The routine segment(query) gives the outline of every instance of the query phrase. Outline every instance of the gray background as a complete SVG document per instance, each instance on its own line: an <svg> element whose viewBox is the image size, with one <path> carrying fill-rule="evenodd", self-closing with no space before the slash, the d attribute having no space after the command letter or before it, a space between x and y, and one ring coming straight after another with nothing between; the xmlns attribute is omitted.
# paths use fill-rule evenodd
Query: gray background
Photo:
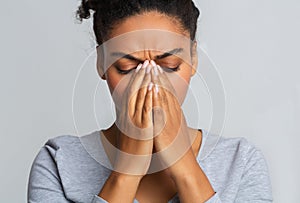
<svg viewBox="0 0 300 203"><path fill-rule="evenodd" d="M203 16L199 24L198 40L217 66L223 80L226 93L227 116L223 136L230 137L245 137L262 150L268 162L272 183L275 202L300 202L300 176L299 151L300 92L299 71L300 2L295 0L280 1L276 0L213 0L200 0L196 3L201 6ZM25 202L28 177L31 164L38 151L47 139L64 134L76 134L72 116L72 94L75 80L80 66L94 48L90 21L76 25L73 15L80 1L48 1L24 0L22 1L2 1L0 9L1 34L0 87L1 98L0 113L1 157L0 178L0 202ZM112 117L105 121L98 118L100 123L98 127L88 101L78 99L85 97L86 91L94 88L98 81L93 59L86 64L85 74L81 74L82 81L77 93L77 104L87 111L79 111L75 116L80 124L80 135L108 125ZM103 102L109 106L96 108L97 116L101 118L101 109L111 109L105 83L100 82L99 94L103 93ZM208 124L201 120L200 124L204 127ZM197 86L198 81L192 83Z"/></svg>

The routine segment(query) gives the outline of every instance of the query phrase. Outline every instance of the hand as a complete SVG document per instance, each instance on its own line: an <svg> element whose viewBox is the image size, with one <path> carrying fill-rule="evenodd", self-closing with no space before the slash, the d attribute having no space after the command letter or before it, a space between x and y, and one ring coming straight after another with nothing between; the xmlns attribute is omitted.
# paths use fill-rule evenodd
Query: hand
<svg viewBox="0 0 300 203"><path fill-rule="evenodd" d="M120 132L117 136L117 143L119 151L118 152L114 164L114 170L118 172L133 175L145 175L150 165L153 146L153 134L152 111L152 90L151 75L146 72L149 61L145 61L144 64L140 64L132 75L122 99L121 108L117 113L117 117L116 124Z"/></svg>
<svg viewBox="0 0 300 203"><path fill-rule="evenodd" d="M157 152L160 153L160 159L165 169L167 166L171 176L174 176L180 172L184 171L183 168L195 165L196 160L193 152L191 148L192 144L188 132L188 128L180 105L177 99L176 93L165 72L158 66L152 61L153 68L151 72L152 81L155 85L154 89L153 102L153 117L154 139L154 147ZM182 161L184 156L185 158L183 163Z"/></svg>

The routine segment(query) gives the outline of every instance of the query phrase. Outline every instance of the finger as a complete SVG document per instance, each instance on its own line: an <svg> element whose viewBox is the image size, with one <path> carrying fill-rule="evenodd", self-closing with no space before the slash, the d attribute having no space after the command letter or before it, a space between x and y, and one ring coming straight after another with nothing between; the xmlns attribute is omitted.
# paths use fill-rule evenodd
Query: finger
<svg viewBox="0 0 300 203"><path fill-rule="evenodd" d="M138 118L138 121L142 122L142 116L143 110L145 99L147 92L147 87L150 83L151 82L151 78L150 73L146 73L143 80L139 90L138 91L136 100L136 104L135 108L134 117Z"/></svg>
<svg viewBox="0 0 300 203"><path fill-rule="evenodd" d="M131 119L134 112L135 105L135 101L131 99L132 95L132 94L128 92L132 91L132 85L135 80L136 80L138 71L140 70L143 64L139 64L136 69L136 71L131 74L126 75L118 85L125 87L125 91L123 95L125 99L121 98L123 97L119 97L116 99L120 100L121 106L121 108L116 108L116 115L117 113L116 123L118 123L121 127L124 119L121 118Z"/></svg>
<svg viewBox="0 0 300 203"><path fill-rule="evenodd" d="M165 119L164 110L163 106L161 102L161 96L162 98L161 92L157 84L154 84L152 92L153 96L153 108L152 112L153 116L153 123L154 137L159 134L165 125Z"/></svg>
<svg viewBox="0 0 300 203"><path fill-rule="evenodd" d="M160 73L158 77L160 83L163 88L162 94L163 94L166 100L166 102L164 102L168 104L168 108L169 107L171 103L171 105L175 105L175 107L179 104L177 95L175 90L167 75L166 74L158 64L157 67Z"/></svg>
<svg viewBox="0 0 300 203"><path fill-rule="evenodd" d="M153 81L153 106L158 107L162 107L162 105L161 98L163 97L162 94L162 90L159 84L160 82L157 80L153 80L151 80L156 82L154 83Z"/></svg>
<svg viewBox="0 0 300 203"><path fill-rule="evenodd" d="M162 130L165 123L164 110L165 109L164 107L165 105L163 100L164 96L163 88L161 88L161 84L159 78L159 73L157 70L156 64L152 61L151 64L154 65L151 71L151 77L154 84L153 91L153 120L154 136L158 135L161 130Z"/></svg>
<svg viewBox="0 0 300 203"><path fill-rule="evenodd" d="M167 96L164 90L164 88L161 82L160 77L161 73L159 71L155 62L153 61L150 62L153 67L151 71L152 82L155 84L154 93L154 97L156 101L155 105L156 104L159 104L160 106L165 108L168 109L166 97ZM159 103L157 102L159 99Z"/></svg>
<svg viewBox="0 0 300 203"><path fill-rule="evenodd" d="M146 67L149 63L149 61L145 61L144 64L138 66L134 75L133 76L132 80L129 84L128 87L127 100L129 108L129 113L130 115L134 115L135 110L137 93L141 85L145 75L145 71Z"/></svg>
<svg viewBox="0 0 300 203"><path fill-rule="evenodd" d="M153 66L153 67L150 72L151 74L151 80L153 84L153 107L157 107L154 110L161 107L161 103L160 101L161 95L159 89L160 91L159 85L160 87L160 82L158 76L158 72L154 70L154 67L156 66ZM152 66L153 64L154 65L152 60L150 62Z"/></svg>
<svg viewBox="0 0 300 203"><path fill-rule="evenodd" d="M137 72L140 70L143 65L143 64L140 63L137 67L136 70L133 75L131 75L130 79L127 85L126 90L125 89L126 94L125 94L128 99L127 98L125 105L126 103L126 107L131 103L133 102L130 102L130 96L132 96L131 93L132 95L131 91L132 93L132 85L135 80L137 76Z"/></svg>
<svg viewBox="0 0 300 203"><path fill-rule="evenodd" d="M149 61L147 60L142 64L142 66L138 65L140 66L139 69L137 68L133 77L133 79L129 85L130 85L129 88L129 93L131 94L137 91L139 88L141 84L145 74L145 70L149 63Z"/></svg>
<svg viewBox="0 0 300 203"><path fill-rule="evenodd" d="M128 85L127 84L127 89L131 89L130 88L137 75L137 72L142 68L143 64L140 63L137 67L134 73L130 79Z"/></svg>
<svg viewBox="0 0 300 203"><path fill-rule="evenodd" d="M148 85L144 103L142 113L142 123L147 126L143 126L145 127L149 127L152 123L152 96L153 92L152 90L154 85L151 81L149 85Z"/></svg>
<svg viewBox="0 0 300 203"><path fill-rule="evenodd" d="M131 93L133 92L132 87L133 82L135 81L137 76L137 72L140 70L143 64L139 64L135 72L131 77L126 89L126 95L125 93L126 99L124 103L123 108L127 109L127 111L130 117L130 119L133 115L134 114L135 100L134 100L131 98L135 96ZM123 99L121 98L120 98L121 100Z"/></svg>
<svg viewBox="0 0 300 203"><path fill-rule="evenodd" d="M152 59L150 62L152 66L152 68L150 72L151 72L151 78L153 83L156 84L160 85L160 82L158 76L158 71L155 63Z"/></svg>

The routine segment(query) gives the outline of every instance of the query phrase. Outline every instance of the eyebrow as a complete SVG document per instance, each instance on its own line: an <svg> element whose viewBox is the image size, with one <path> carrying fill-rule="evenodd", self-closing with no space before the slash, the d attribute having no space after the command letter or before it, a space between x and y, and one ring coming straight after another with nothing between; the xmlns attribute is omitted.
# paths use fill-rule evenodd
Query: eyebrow
<svg viewBox="0 0 300 203"><path fill-rule="evenodd" d="M183 52L183 48L176 48L172 50L164 53L160 55L155 56L156 61L157 60L162 59L175 54L178 53ZM138 61L136 62L142 63L145 61L140 59L139 59L129 54L126 54L122 52L115 52L111 53L111 56L121 56L121 58L125 58L131 60Z"/></svg>

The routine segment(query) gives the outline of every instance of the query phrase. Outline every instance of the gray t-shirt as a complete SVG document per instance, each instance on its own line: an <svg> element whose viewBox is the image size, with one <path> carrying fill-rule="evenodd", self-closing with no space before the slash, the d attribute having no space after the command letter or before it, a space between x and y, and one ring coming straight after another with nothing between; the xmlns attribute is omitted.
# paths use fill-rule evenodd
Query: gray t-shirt
<svg viewBox="0 0 300 203"><path fill-rule="evenodd" d="M41 148L33 163L31 168L28 186L28 203L35 203L54 202L57 203L76 202L93 203L106 203L105 200L97 196L110 174L111 170L105 166L109 161L103 147L100 137L100 131L94 131L84 136L80 137L69 135L64 135L48 140L45 145ZM272 202L272 196L271 187L267 164L263 156L262 152L244 138L227 138L221 137L214 148L205 159L200 159L204 147L208 142L208 138L213 137L206 131L202 129L203 135L201 147L197 157L197 161L208 178L216 194L208 200L207 203L217 202L228 203L234 202L239 203L263 203ZM179 202L178 193L168 203L174 203ZM136 198L133 202L137 203Z"/></svg>

